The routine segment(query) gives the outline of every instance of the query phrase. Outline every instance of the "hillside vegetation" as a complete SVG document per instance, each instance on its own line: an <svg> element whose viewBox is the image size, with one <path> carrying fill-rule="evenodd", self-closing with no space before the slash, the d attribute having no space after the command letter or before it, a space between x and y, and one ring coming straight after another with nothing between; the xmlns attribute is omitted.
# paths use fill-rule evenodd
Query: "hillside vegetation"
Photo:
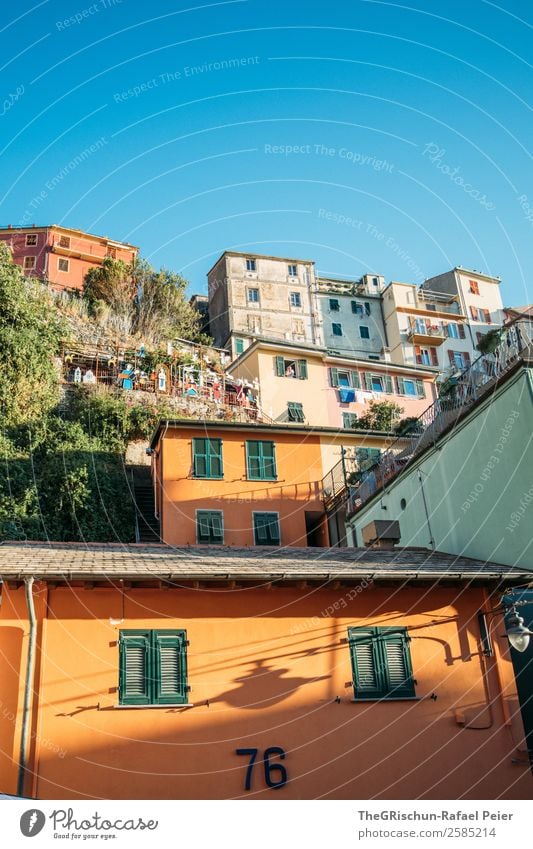
<svg viewBox="0 0 533 849"><path fill-rule="evenodd" d="M0 540L11 539L130 542L134 540L134 512L130 480L124 464L125 447L131 439L148 437L160 417L169 414L164 401L141 405L129 404L127 398L95 388L71 387L68 405L61 401L61 383L57 358L61 342L85 332L89 339L111 332L115 338L121 323L125 332L134 333L142 328L151 339L159 339L162 325L159 321L153 335L148 334L150 316L161 315L161 305L175 309L164 331L189 328L190 335L199 337L197 322L184 298L184 287L171 287L167 272L154 273L158 279L151 283L150 303L141 308L143 296L135 297L128 327L123 314L110 300L114 290L111 284L107 297L96 297L93 273L88 299L70 301L53 294L39 282L26 279L4 245L0 249ZM105 274L115 273L110 260L101 271ZM156 306L158 286L160 299Z"/></svg>

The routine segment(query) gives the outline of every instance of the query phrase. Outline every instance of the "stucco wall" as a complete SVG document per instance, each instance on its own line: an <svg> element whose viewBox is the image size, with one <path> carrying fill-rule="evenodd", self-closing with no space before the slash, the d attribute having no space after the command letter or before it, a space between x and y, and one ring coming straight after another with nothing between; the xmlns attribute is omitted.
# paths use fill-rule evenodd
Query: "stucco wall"
<svg viewBox="0 0 533 849"><path fill-rule="evenodd" d="M402 545L428 547L432 538L438 550L533 569L533 538L530 530L533 517L533 400L531 370L522 369L453 431L409 470L388 486L384 494L354 515L353 524L356 531L355 544L361 544L361 530L371 519L396 519L401 523Z"/></svg>
<svg viewBox="0 0 533 849"><path fill-rule="evenodd" d="M32 744L29 789L37 799L159 798L346 799L497 799L532 799L533 779L527 766L512 765L521 731L509 662L498 660L506 695L501 695L493 663L480 653L476 614L483 601L481 589L369 588L312 589L126 589L50 588L46 615L46 588L35 585L38 626L37 682L30 729ZM192 708L118 708L118 643L120 628L185 628L188 640L188 679ZM418 701L354 703L350 654L346 639L349 625L407 625ZM3 720L0 726L0 786L4 792L15 792L28 625L24 605L24 589L5 590L0 616L0 657ZM266 788L261 763L254 768L251 791L243 789L248 759L235 754L238 748L256 747L261 753L271 745L284 748L288 782L277 790ZM457 724L456 710L469 722L486 730L470 730ZM512 718L510 727L503 727L502 699ZM505 641L495 631L497 648L506 653ZM492 699L492 718L487 706L488 692Z"/></svg>

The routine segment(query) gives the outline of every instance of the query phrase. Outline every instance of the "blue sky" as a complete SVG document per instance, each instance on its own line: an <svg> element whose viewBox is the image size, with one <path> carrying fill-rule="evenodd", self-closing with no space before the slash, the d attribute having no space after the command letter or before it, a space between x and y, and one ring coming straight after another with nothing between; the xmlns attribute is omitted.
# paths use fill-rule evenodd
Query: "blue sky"
<svg viewBox="0 0 533 849"><path fill-rule="evenodd" d="M533 256L533 188L530 150L533 22L529 0L449 2L346 0L337 4L248 0L215 3L124 0L45 0L33 3L23 0L4 12L0 28L1 49L0 162L1 223L61 223L137 243L150 261L181 271L191 282L191 291L205 291L205 273L224 248L315 259L320 271L350 276L376 271L389 279L418 282L458 264L503 277L503 300L511 306L531 300L531 268Z"/></svg>

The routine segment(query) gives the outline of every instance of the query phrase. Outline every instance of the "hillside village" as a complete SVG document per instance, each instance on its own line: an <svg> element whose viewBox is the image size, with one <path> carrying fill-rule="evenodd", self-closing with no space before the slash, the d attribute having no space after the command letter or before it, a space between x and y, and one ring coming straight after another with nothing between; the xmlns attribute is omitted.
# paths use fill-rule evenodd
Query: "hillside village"
<svg viewBox="0 0 533 849"><path fill-rule="evenodd" d="M265 753L265 779L257 796L267 796L273 787L293 798L314 796L328 787L337 798L400 793L404 768L409 770L415 794L446 799L451 792L467 797L529 798L533 747L529 635L533 635L531 535L526 514L532 500L533 310L531 306L504 306L501 279L458 265L422 283L388 282L379 273L357 273L352 279L321 276L313 260L224 251L207 272L207 295L191 294L179 272L154 268L140 256L138 247L60 225L0 228L0 409L3 465L0 478L0 574L3 588L2 672L14 721L3 730L3 751L20 749L20 756L0 767L0 780L7 793L54 799L63 785L73 794L98 798L192 798L216 792L205 777L213 763L223 770L230 756L226 741L243 730ZM366 772L355 771L345 755L353 746L353 717L366 722L359 755ZM397 748L406 754L383 772L378 763L389 756L386 729L394 716ZM235 753L225 796L241 793L242 752ZM460 777L434 768L437 748L464 765ZM331 762L308 747L311 739L331 734ZM199 745L208 724L218 717L218 736L208 752ZM225 619L224 639L214 655L211 624ZM186 742L180 774L173 774L173 745ZM18 621L29 621L29 634L3 637ZM118 791L108 767L119 762L123 785ZM291 753L283 742L286 725L295 727ZM64 652L63 623L77 646ZM36 667L34 646L47 635L47 652L40 651ZM105 739L120 732L122 742L111 750ZM78 755L93 751L80 776ZM225 664L232 672L223 688L219 685ZM313 731L302 719L316 709ZM31 724L40 721L41 736L31 738Z"/></svg>

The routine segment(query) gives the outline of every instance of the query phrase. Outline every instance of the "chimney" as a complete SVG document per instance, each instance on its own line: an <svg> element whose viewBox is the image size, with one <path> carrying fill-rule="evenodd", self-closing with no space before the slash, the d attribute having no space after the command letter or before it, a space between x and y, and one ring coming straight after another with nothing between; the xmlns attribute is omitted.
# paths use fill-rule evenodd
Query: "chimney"
<svg viewBox="0 0 533 849"><path fill-rule="evenodd" d="M362 528L362 536L365 547L377 549L393 549L400 540L401 536L399 522L395 520L390 521L384 520L374 520Z"/></svg>

